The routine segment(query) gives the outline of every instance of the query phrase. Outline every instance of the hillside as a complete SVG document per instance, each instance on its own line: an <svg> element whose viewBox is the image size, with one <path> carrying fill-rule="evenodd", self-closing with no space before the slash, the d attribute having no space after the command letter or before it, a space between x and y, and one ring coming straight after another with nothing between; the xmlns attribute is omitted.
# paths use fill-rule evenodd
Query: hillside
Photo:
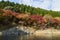
<svg viewBox="0 0 60 40"><path fill-rule="evenodd" d="M28 6L23 4L13 3L15 2L4 1L0 1L0 8L5 9L9 9L16 12L20 12L32 14L36 14L44 16L46 14L50 14L55 17L58 16L60 16L60 12L58 11L47 10L39 8L34 8L36 7Z"/></svg>
<svg viewBox="0 0 60 40"><path fill-rule="evenodd" d="M0 30L9 29L7 28L15 27L19 25L22 25L28 27L32 27L36 29L43 29L52 27L56 29L58 28L59 30L60 26L60 12L58 11L46 10L39 8L37 8L25 5L16 3L16 4L13 2L5 1L1 1L0 4Z"/></svg>

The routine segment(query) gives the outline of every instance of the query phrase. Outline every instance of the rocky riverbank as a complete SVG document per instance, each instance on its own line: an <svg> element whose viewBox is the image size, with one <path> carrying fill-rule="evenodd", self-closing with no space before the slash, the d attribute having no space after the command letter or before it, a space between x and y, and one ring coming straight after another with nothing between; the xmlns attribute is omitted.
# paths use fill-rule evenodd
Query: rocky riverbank
<svg viewBox="0 0 60 40"><path fill-rule="evenodd" d="M44 39L42 38L51 39L59 38L60 36L60 30L55 29L51 28L43 30L37 30L31 27L19 26L16 27L8 29L10 30L6 30L0 33L4 36L8 35L7 36L11 35L10 36L12 35L13 37L13 35L20 36L18 35L23 36L21 35L25 36L24 35L28 37L29 40L29 38L32 39L40 39L40 38Z"/></svg>
<svg viewBox="0 0 60 40"><path fill-rule="evenodd" d="M35 36L42 37L40 36L45 37L52 37L59 36L60 34L60 30L54 29L55 28L50 28L43 30L37 30L31 27L17 27L18 29L30 34Z"/></svg>

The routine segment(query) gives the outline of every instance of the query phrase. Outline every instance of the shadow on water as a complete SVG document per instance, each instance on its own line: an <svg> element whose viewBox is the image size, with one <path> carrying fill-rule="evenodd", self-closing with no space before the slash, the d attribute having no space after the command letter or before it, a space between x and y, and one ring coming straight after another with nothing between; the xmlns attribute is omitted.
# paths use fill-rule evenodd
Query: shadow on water
<svg viewBox="0 0 60 40"><path fill-rule="evenodd" d="M12 35L14 36L11 35L9 36L2 36L1 35L0 40L52 40L50 38L40 37L35 37L28 35L18 35L20 36Z"/></svg>
<svg viewBox="0 0 60 40"><path fill-rule="evenodd" d="M31 35L33 36L29 35L7 35L3 36L0 36L0 40L60 40L60 37L55 37L51 38L43 37L38 37Z"/></svg>
<svg viewBox="0 0 60 40"><path fill-rule="evenodd" d="M3 36L2 35L1 40L18 40L18 36Z"/></svg>
<svg viewBox="0 0 60 40"><path fill-rule="evenodd" d="M22 36L0 36L0 40L60 40L60 37L55 37L51 39L52 38L40 37L35 37L31 36L33 37L29 37L26 35Z"/></svg>

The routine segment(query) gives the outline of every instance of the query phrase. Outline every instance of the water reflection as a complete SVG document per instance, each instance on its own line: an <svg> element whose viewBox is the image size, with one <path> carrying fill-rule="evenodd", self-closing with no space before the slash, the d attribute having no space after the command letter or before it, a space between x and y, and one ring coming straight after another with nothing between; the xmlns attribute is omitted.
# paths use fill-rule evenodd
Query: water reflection
<svg viewBox="0 0 60 40"><path fill-rule="evenodd" d="M1 40L18 40L18 36L2 36Z"/></svg>
<svg viewBox="0 0 60 40"><path fill-rule="evenodd" d="M20 35L19 36L13 35L15 36L9 35L11 36L2 36L0 37L1 39L0 40L53 40L51 38L47 38L41 37L35 37L28 35L22 35L24 36Z"/></svg>
<svg viewBox="0 0 60 40"><path fill-rule="evenodd" d="M2 34L4 35L0 36L0 40L60 40L60 37L54 37L56 38L49 37L51 38L43 37L37 37L32 34L30 34L21 30L19 30L15 28L11 28L11 29L3 31L2 30Z"/></svg>
<svg viewBox="0 0 60 40"><path fill-rule="evenodd" d="M31 35L26 34L28 35L4 35L0 36L0 40L28 40L30 36Z"/></svg>
<svg viewBox="0 0 60 40"><path fill-rule="evenodd" d="M2 32L2 36L0 36L0 40L27 40L28 36L29 37L31 36L27 33L21 30L19 30L15 28L11 28L11 29L3 31Z"/></svg>

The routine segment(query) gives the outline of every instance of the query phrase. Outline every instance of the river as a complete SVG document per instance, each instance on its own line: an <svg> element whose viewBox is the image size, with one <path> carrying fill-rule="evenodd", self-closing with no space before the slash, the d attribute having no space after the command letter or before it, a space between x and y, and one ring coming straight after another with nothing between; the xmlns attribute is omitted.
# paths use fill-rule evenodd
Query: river
<svg viewBox="0 0 60 40"><path fill-rule="evenodd" d="M12 28L8 30L2 31L2 35L0 36L0 40L60 40L60 36L56 36L55 38L55 36L53 37L52 35L45 33L47 35L44 37L40 36L39 38L39 36L35 36L32 34L27 33L21 30L17 30L16 28ZM46 37L46 36L50 36L51 37ZM55 33L54 35L56 35ZM44 31L43 30L43 32L44 32ZM47 30L47 32L48 32L48 31ZM56 31L55 30L55 32L56 32Z"/></svg>
<svg viewBox="0 0 60 40"><path fill-rule="evenodd" d="M18 35L20 36L14 35L9 35L11 36L7 35L9 36L0 36L0 40L52 40L50 38L38 37L36 38L35 36L33 39L33 36L27 35Z"/></svg>

